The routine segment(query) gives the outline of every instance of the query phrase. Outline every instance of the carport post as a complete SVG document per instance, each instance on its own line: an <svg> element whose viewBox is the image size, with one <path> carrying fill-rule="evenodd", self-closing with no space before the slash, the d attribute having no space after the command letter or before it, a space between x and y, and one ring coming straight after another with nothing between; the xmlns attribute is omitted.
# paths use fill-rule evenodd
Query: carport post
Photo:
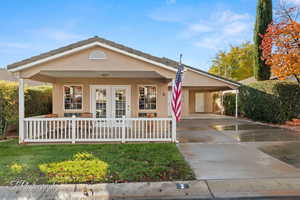
<svg viewBox="0 0 300 200"><path fill-rule="evenodd" d="M236 96L235 109L235 118L238 118L238 95L239 91L240 90L236 89Z"/></svg>

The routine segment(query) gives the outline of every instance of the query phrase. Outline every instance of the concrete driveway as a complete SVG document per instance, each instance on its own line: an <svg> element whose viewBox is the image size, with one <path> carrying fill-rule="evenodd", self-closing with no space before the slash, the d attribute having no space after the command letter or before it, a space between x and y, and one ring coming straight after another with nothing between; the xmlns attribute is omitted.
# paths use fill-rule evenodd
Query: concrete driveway
<svg viewBox="0 0 300 200"><path fill-rule="evenodd" d="M237 120L233 119L196 119L184 120L178 124L178 139L180 142L177 146L193 170L197 179L226 179L277 178L300 177L300 170L294 167L280 161L264 153L257 149L257 143L262 143L267 144L285 141L291 141L300 142L300 137L298 134L285 129L275 128L243 120Z"/></svg>

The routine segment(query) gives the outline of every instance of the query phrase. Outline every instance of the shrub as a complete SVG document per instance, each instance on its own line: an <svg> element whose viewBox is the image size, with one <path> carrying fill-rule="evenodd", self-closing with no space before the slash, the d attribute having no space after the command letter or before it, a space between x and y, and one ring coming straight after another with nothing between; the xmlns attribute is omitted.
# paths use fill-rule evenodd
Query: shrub
<svg viewBox="0 0 300 200"><path fill-rule="evenodd" d="M236 103L236 94L234 93L225 93L223 96L223 101L224 113L227 115L231 115L231 116L235 115Z"/></svg>
<svg viewBox="0 0 300 200"><path fill-rule="evenodd" d="M300 118L300 86L296 83L284 81L262 81L253 83L248 86L241 86L239 90L239 98L241 105L241 110L243 115L251 119L260 121L276 123L281 123L291 119L292 118Z"/></svg>
<svg viewBox="0 0 300 200"><path fill-rule="evenodd" d="M26 94L25 103L25 115L29 117L30 116L34 116L39 115L48 114L52 112L52 87L50 86L37 86L33 87L30 87L26 88L25 96Z"/></svg>
<svg viewBox="0 0 300 200"><path fill-rule="evenodd" d="M56 163L43 164L39 165L39 169L49 178L49 182L54 183L84 183L101 182L105 180L107 175L108 167L107 163L97 159L93 157L93 155L89 153L80 153L73 156L74 160L65 161Z"/></svg>
<svg viewBox="0 0 300 200"><path fill-rule="evenodd" d="M15 82L0 81L0 135L4 133L6 129L9 125L17 125L18 121L18 84ZM36 86L34 87L30 87L25 89L25 116L29 116L47 114L52 112L52 86Z"/></svg>
<svg viewBox="0 0 300 200"><path fill-rule="evenodd" d="M10 82L0 81L0 134L4 133L8 125L12 124L16 124L16 123L18 119L18 107L17 100L18 102L17 84L12 82Z"/></svg>
<svg viewBox="0 0 300 200"><path fill-rule="evenodd" d="M17 174L21 173L24 169L24 166L22 164L14 163L11 165L9 166L11 167L9 167L12 173Z"/></svg>
<svg viewBox="0 0 300 200"><path fill-rule="evenodd" d="M74 160L92 160L96 158L90 153L86 152L78 152L80 153L76 153L73 157Z"/></svg>

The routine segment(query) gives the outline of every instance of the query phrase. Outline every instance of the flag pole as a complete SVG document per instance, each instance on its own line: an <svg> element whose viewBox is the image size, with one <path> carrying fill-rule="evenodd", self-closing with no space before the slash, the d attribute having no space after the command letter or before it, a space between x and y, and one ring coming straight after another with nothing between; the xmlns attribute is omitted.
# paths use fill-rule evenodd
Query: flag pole
<svg viewBox="0 0 300 200"><path fill-rule="evenodd" d="M176 131L177 127L177 121L173 108L172 110L172 141L176 143L178 143L176 135L177 129ZM182 63L182 55L180 52L179 61L179 66L177 67L181 67ZM175 80L173 80L172 83L172 96L173 94L173 88L175 84Z"/></svg>
<svg viewBox="0 0 300 200"><path fill-rule="evenodd" d="M182 62L182 54L180 54L180 62L179 62L181 66Z"/></svg>

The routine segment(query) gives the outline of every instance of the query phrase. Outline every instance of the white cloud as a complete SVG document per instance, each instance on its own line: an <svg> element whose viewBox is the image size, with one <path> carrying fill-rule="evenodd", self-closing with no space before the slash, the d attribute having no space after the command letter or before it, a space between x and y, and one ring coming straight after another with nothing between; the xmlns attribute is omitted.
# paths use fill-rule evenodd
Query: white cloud
<svg viewBox="0 0 300 200"><path fill-rule="evenodd" d="M184 23L188 21L192 20L199 17L199 13L195 12L195 8L190 6L163 6L163 7L153 10L149 15L150 18L156 21L163 22L180 23Z"/></svg>
<svg viewBox="0 0 300 200"><path fill-rule="evenodd" d="M63 41L69 41L80 40L84 38L84 36L79 34L73 33L69 31L61 29L47 28L40 28L42 29L38 29L31 31L33 34L42 36L46 38L60 42Z"/></svg>
<svg viewBox="0 0 300 200"><path fill-rule="evenodd" d="M196 32L209 32L213 31L213 28L211 26L203 24L193 24L189 25L188 29L191 31Z"/></svg>
<svg viewBox="0 0 300 200"><path fill-rule="evenodd" d="M0 42L0 47L7 48L14 48L21 49L25 49L30 47L30 45L25 43L11 42Z"/></svg>
<svg viewBox="0 0 300 200"><path fill-rule="evenodd" d="M300 0L287 0L290 2L296 5L299 5L300 7Z"/></svg>
<svg viewBox="0 0 300 200"><path fill-rule="evenodd" d="M241 14L235 13L229 10L226 10L219 13L216 13L214 18L220 22L227 23L238 21L244 20L248 20L250 18L249 14L245 13L246 14Z"/></svg>
<svg viewBox="0 0 300 200"><path fill-rule="evenodd" d="M213 49L221 49L228 48L231 43L233 45L238 44L242 41L251 41L254 22L254 18L247 13L241 13L230 10L219 9L215 9L209 14L203 13L199 13L199 7L184 6L180 7L169 7L156 8L150 15L152 19L157 21L162 22L174 23L183 27L177 34L179 38L193 43L195 46L204 48ZM300 0L292 0L295 1L300 1Z"/></svg>
<svg viewBox="0 0 300 200"><path fill-rule="evenodd" d="M202 20L199 22L191 24L185 29L181 35L185 37L185 39L193 40L195 45L199 47L211 49L216 49L214 50L225 48L231 44L235 44L245 40L250 40L252 35L253 21L249 14L245 13L236 13L229 10L222 11L216 12L210 16L204 21Z"/></svg>
<svg viewBox="0 0 300 200"><path fill-rule="evenodd" d="M222 41L222 38L220 37L206 37L194 43L195 46L201 47L209 49L217 50L219 45Z"/></svg>
<svg viewBox="0 0 300 200"><path fill-rule="evenodd" d="M175 4L176 2L176 0L166 0L166 3L169 4Z"/></svg>
<svg viewBox="0 0 300 200"><path fill-rule="evenodd" d="M238 22L240 21L236 22L235 22L227 24L224 26L222 31L223 31L225 35L232 36L230 35L235 36L241 34L246 31L247 31L248 27L249 29L249 24L242 22Z"/></svg>

